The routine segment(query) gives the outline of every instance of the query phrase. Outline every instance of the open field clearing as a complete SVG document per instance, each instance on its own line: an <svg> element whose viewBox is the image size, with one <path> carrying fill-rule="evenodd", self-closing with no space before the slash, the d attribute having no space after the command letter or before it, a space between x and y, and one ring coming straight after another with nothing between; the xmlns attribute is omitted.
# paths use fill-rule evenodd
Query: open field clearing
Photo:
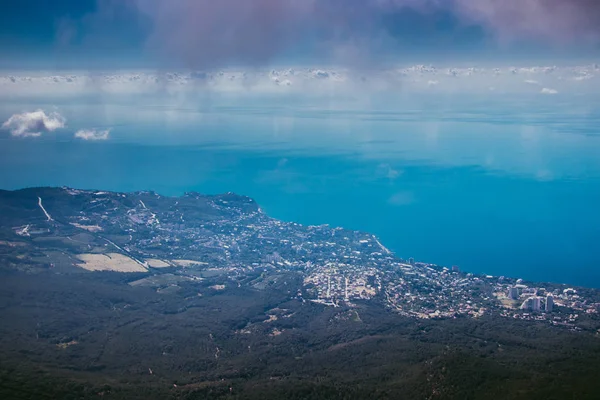
<svg viewBox="0 0 600 400"><path fill-rule="evenodd" d="M84 225L76 223L71 223L71 225L76 227L82 229L86 230L90 232L99 232L103 230L100 226L96 225Z"/></svg>
<svg viewBox="0 0 600 400"><path fill-rule="evenodd" d="M107 254L81 254L76 257L84 262L77 265L80 267L90 271L105 271L128 272L146 272L147 270L142 266L132 259L119 253L111 253Z"/></svg>
<svg viewBox="0 0 600 400"><path fill-rule="evenodd" d="M145 260L148 265L149 266L153 268L168 268L173 266L162 260L156 259L147 259Z"/></svg>
<svg viewBox="0 0 600 400"><path fill-rule="evenodd" d="M208 265L207 263L198 261L190 260L172 260L171 262L178 266L185 267L195 266L202 265Z"/></svg>

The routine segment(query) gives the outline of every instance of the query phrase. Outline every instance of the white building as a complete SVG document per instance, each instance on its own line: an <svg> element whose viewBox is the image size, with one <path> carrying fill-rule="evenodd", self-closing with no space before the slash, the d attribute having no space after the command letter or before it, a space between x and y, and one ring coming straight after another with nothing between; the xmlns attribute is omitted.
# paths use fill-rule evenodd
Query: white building
<svg viewBox="0 0 600 400"><path fill-rule="evenodd" d="M541 309L541 298L536 296L532 296L532 297L527 298L522 304L520 308L521 310L540 311Z"/></svg>

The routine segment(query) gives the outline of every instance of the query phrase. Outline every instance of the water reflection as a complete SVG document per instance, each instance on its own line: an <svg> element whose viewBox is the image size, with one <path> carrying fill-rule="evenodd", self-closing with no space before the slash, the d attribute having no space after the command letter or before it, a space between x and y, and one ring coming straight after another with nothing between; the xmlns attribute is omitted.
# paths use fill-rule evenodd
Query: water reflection
<svg viewBox="0 0 600 400"><path fill-rule="evenodd" d="M574 98L557 100L521 99L416 99L412 102L295 100L290 102L260 99L218 99L208 104L170 103L154 98L131 103L118 99L112 102L84 101L55 106L68 118L69 129L31 141L3 137L0 150L0 188L47 185L61 185L122 191L152 189L169 196L192 190L209 193L233 191L253 196L274 217L310 224L326 223L373 232L400 255L445 264L460 264L465 270L600 286L600 271L594 270L600 259L596 241L600 234L600 157L599 113L589 106L591 100ZM88 127L113 127L111 139L100 143L77 142L71 136L76 129ZM8 104L0 106L3 114L48 106L47 104Z"/></svg>

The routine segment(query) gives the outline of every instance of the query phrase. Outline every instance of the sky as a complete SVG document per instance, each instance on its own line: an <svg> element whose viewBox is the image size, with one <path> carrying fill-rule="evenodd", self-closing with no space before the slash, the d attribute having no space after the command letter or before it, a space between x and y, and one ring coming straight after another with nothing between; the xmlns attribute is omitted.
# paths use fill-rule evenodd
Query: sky
<svg viewBox="0 0 600 400"><path fill-rule="evenodd" d="M54 0L5 0L0 7L0 67L43 69L137 68L141 67L213 69L235 66L262 66L274 64L333 64L363 67L420 59L442 60L523 59L563 59L589 57L598 54L600 39L600 2L593 0L218 0Z"/></svg>

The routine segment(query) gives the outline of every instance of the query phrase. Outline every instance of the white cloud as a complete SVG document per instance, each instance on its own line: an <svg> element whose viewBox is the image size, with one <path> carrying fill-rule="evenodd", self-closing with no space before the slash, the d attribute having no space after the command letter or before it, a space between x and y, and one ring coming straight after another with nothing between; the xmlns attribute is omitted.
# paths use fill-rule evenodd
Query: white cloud
<svg viewBox="0 0 600 400"><path fill-rule="evenodd" d="M74 136L76 138L88 141L94 141L107 140L109 137L110 129L103 130L89 129L83 129L77 131Z"/></svg>
<svg viewBox="0 0 600 400"><path fill-rule="evenodd" d="M543 88L541 91L542 94L557 94L558 92L557 90L549 88Z"/></svg>
<svg viewBox="0 0 600 400"><path fill-rule="evenodd" d="M47 132L51 132L65 127L66 119L60 114L55 112L47 114L42 110L38 110L33 112L27 112L12 115L9 119L2 124L2 128L8 130L12 136L19 137L38 137Z"/></svg>
<svg viewBox="0 0 600 400"><path fill-rule="evenodd" d="M128 71L97 73L57 73L52 75L42 72L26 72L0 75L0 98L42 95L55 96L84 95L88 93L117 94L164 94L175 95L191 93L195 95L202 92L231 93L335 93L343 91L406 93L415 92L488 93L493 86L496 93L529 93L532 87L544 88L551 87L561 93L568 93L575 89L580 93L598 93L600 86L600 78L595 65L566 66L544 66L512 67L508 66L438 67L431 65L414 65L372 70L356 70L344 68L284 67L266 70L254 69L249 70L227 69L216 71L180 71L174 72ZM585 85L577 85L582 77L586 78Z"/></svg>
<svg viewBox="0 0 600 400"><path fill-rule="evenodd" d="M387 163L383 163L378 166L377 171L377 175L383 177L384 177L390 180L394 180L400 177L400 176L405 172L401 170L397 170L393 168L388 164Z"/></svg>

